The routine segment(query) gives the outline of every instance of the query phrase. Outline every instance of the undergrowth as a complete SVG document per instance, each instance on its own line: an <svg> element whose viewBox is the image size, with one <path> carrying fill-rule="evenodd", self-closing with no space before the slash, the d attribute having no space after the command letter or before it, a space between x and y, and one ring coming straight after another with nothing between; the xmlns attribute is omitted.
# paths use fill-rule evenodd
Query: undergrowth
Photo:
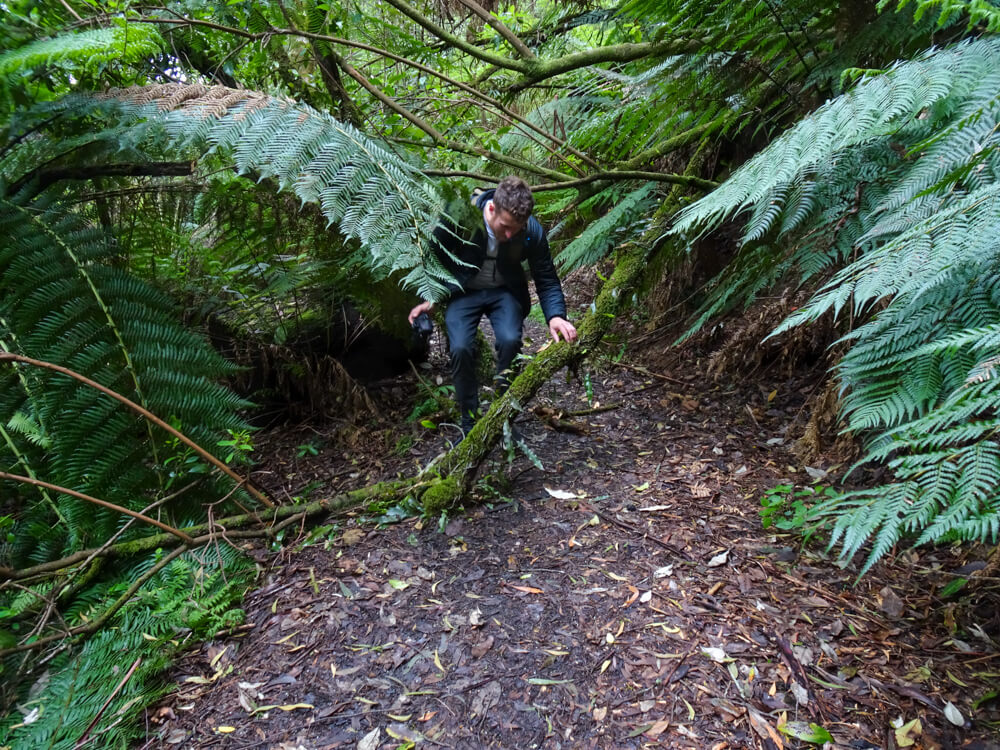
<svg viewBox="0 0 1000 750"><path fill-rule="evenodd" d="M43 659L31 662L34 671L24 671L28 662L23 655L10 656L0 664L4 715L0 721L0 748L15 750L21 748L127 748L132 740L146 734L138 720L143 710L170 689L161 676L172 659L188 645L208 640L219 632L243 623L244 613L236 606L254 576L253 563L229 547L208 547L183 554L149 580L100 631L82 643L58 642ZM150 569L164 554L159 551L139 564L108 581L97 584L79 598L91 604L63 614L68 626L85 623L108 607L127 589L128 583ZM9 609L0 612L0 625L16 632L17 617L1 618Z"/></svg>

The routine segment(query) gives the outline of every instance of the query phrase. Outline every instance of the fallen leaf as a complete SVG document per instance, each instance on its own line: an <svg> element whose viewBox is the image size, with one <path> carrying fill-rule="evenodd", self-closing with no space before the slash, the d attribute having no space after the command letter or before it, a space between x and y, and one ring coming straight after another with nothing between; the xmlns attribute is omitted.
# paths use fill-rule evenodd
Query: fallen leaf
<svg viewBox="0 0 1000 750"><path fill-rule="evenodd" d="M524 593L533 594L542 594L545 592L540 589L532 587L512 585L511 588L515 589Z"/></svg>
<svg viewBox="0 0 1000 750"><path fill-rule="evenodd" d="M915 737L922 734L922 727L920 719L918 718L904 724L900 718L899 722L901 726L895 727L894 732L897 746L902 747L911 747L915 745L916 741Z"/></svg>
<svg viewBox="0 0 1000 750"><path fill-rule="evenodd" d="M231 733L237 730L232 726L220 726L216 728L217 732L225 734Z"/></svg>
<svg viewBox="0 0 1000 750"><path fill-rule="evenodd" d="M809 702L809 695L807 690L801 684L793 681L790 686L790 689L794 697L797 704L801 706L806 706Z"/></svg>
<svg viewBox="0 0 1000 750"><path fill-rule="evenodd" d="M416 743L421 742L425 739L420 733L410 729L400 722L386 727L386 733L392 738L408 744L408 746L414 746Z"/></svg>
<svg viewBox="0 0 1000 750"><path fill-rule="evenodd" d="M584 496L578 495L572 492L558 489L553 489L543 484L543 489L551 496L554 498L564 500L577 500Z"/></svg>
<svg viewBox="0 0 1000 750"><path fill-rule="evenodd" d="M410 586L410 584L406 582L396 579L388 579L388 582L391 587L397 590L404 590Z"/></svg>
<svg viewBox="0 0 1000 750"><path fill-rule="evenodd" d="M483 625L484 621L482 618L482 611L477 607L470 611L469 618L469 624L473 627L479 627Z"/></svg>
<svg viewBox="0 0 1000 750"><path fill-rule="evenodd" d="M354 527L346 530L341 537L341 541L344 545L349 546L356 544L364 538L365 532L359 528Z"/></svg>
<svg viewBox="0 0 1000 750"><path fill-rule="evenodd" d="M707 565L709 567L717 567L726 564L728 557L728 550L727 550L711 558Z"/></svg>
<svg viewBox="0 0 1000 750"><path fill-rule="evenodd" d="M783 750L783 741L780 735L771 725L764 716L752 708L748 708L748 716L750 720L751 727L762 739L769 740L780 750Z"/></svg>
<svg viewBox="0 0 1000 750"><path fill-rule="evenodd" d="M230 647L227 645L215 654L211 659L209 663L212 668L215 668L218 662L221 658L226 652Z"/></svg>
<svg viewBox="0 0 1000 750"><path fill-rule="evenodd" d="M904 605L902 601L890 587L886 586L879 591L879 598L880 600L879 609L890 617L897 618L901 616L904 610Z"/></svg>
<svg viewBox="0 0 1000 750"><path fill-rule="evenodd" d="M643 733L647 736L653 738L657 737L669 727L669 720L659 720Z"/></svg>
<svg viewBox="0 0 1000 750"><path fill-rule="evenodd" d="M944 711L945 716L948 720L948 721L957 726L964 726L965 721L963 716L959 709L950 701L945 704Z"/></svg>
<svg viewBox="0 0 1000 750"><path fill-rule="evenodd" d="M482 658L492 647L494 643L494 638L491 634L471 647L471 653L474 658Z"/></svg>
<svg viewBox="0 0 1000 750"><path fill-rule="evenodd" d="M364 736L358 743L357 750L377 750L380 742L381 729L377 727Z"/></svg>
<svg viewBox="0 0 1000 750"><path fill-rule="evenodd" d="M650 483L651 482L647 481L639 485L633 485L633 489L637 492L642 492L650 488Z"/></svg>
<svg viewBox="0 0 1000 750"><path fill-rule="evenodd" d="M606 716L608 711L607 707L602 707L600 708L595 708L592 714L594 721L600 722L604 720Z"/></svg>
<svg viewBox="0 0 1000 750"><path fill-rule="evenodd" d="M791 721L784 724L779 727L781 731L789 736L814 744L822 744L835 741L832 735L823 727L814 723L808 723L800 721Z"/></svg>
<svg viewBox="0 0 1000 750"><path fill-rule="evenodd" d="M702 653L717 663L722 663L732 660L723 649L714 647L706 647L701 649Z"/></svg>
<svg viewBox="0 0 1000 750"><path fill-rule="evenodd" d="M653 573L653 578L663 578L672 575L673 571L673 566L674 565L670 564L657 569Z"/></svg>

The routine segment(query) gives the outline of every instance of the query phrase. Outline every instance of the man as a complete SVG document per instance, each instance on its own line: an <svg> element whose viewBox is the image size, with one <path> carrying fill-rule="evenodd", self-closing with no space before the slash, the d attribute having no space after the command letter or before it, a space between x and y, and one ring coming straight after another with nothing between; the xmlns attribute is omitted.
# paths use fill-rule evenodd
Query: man
<svg viewBox="0 0 1000 750"><path fill-rule="evenodd" d="M475 368L476 332L483 314L489 318L495 334L497 359L497 390L502 393L508 387L510 368L522 345L522 325L531 305L522 261L527 260L550 334L555 341L576 339L576 329L566 318L565 299L551 257L544 229L532 215L534 200L526 182L511 175L502 180L496 188L473 194L473 204L478 214L464 226L453 220L445 220L434 232L433 251L458 282L449 287L445 321L449 342L452 375L463 435L468 433L478 415L479 402ZM433 309L433 302L422 302L409 312L411 325L419 315Z"/></svg>

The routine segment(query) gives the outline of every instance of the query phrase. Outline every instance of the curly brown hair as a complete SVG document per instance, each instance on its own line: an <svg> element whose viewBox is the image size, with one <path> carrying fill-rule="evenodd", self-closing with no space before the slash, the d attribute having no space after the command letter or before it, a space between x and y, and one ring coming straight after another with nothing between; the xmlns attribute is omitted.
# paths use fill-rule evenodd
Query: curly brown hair
<svg viewBox="0 0 1000 750"><path fill-rule="evenodd" d="M496 189L492 200L496 209L508 211L516 220L524 222L531 216L534 204L534 198L528 186L521 178L514 176L507 176L501 180Z"/></svg>

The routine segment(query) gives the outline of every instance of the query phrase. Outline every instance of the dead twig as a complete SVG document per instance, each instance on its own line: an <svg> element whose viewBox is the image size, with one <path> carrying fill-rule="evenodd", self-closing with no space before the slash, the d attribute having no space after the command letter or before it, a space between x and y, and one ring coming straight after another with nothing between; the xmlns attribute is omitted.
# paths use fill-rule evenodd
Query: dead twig
<svg viewBox="0 0 1000 750"><path fill-rule="evenodd" d="M690 385L684 381L662 374L653 372L644 367L621 362L613 362L611 365L634 371L649 377L653 377L665 381L684 386Z"/></svg>
<svg viewBox="0 0 1000 750"><path fill-rule="evenodd" d="M135 660L130 668L119 683L108 697L100 709L88 725L83 734L78 740L74 746L74 750L83 747L87 741L91 731L104 713L115 697L121 690L134 673L142 661L141 657Z"/></svg>

